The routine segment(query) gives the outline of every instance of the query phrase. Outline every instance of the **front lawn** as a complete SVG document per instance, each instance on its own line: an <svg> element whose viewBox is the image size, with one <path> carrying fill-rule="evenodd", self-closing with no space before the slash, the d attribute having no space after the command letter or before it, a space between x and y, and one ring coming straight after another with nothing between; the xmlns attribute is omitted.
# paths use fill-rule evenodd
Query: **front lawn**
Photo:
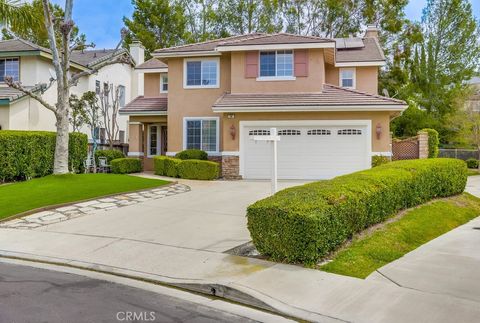
<svg viewBox="0 0 480 323"><path fill-rule="evenodd" d="M328 272L361 278L365 278L375 270L395 260L431 240L480 215L480 199L468 194L464 194L432 202L407 211L399 220L388 224L372 233L355 238L352 243L334 255L333 261L321 266L320 269Z"/></svg>
<svg viewBox="0 0 480 323"><path fill-rule="evenodd" d="M26 211L48 206L84 200L119 193L128 192L156 187L170 183L166 181L125 175L107 174L86 174L76 175L71 174L67 175L48 176L41 178L33 179L29 181L3 185L0 186L0 220Z"/></svg>
<svg viewBox="0 0 480 323"><path fill-rule="evenodd" d="M475 176L480 175L480 171L477 169L468 169L468 176Z"/></svg>

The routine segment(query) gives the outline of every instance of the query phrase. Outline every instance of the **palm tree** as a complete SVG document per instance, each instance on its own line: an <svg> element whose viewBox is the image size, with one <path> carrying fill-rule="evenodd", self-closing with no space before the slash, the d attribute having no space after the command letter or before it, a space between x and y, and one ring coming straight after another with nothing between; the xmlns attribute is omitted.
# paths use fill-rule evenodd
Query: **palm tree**
<svg viewBox="0 0 480 323"><path fill-rule="evenodd" d="M0 24L5 27L20 28L24 28L28 26L33 26L39 23L33 14L30 4L17 0L0 0Z"/></svg>

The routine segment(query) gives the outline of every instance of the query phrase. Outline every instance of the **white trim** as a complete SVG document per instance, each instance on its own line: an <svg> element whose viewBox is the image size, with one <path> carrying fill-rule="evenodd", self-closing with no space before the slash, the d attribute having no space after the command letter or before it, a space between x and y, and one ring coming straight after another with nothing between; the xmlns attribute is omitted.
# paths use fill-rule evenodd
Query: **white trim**
<svg viewBox="0 0 480 323"><path fill-rule="evenodd" d="M308 43L286 44L269 44L251 45L227 46L229 45L223 46L218 46L215 51L222 52L245 51L258 50L267 50L300 49L325 48L335 48L335 42L326 42L324 43Z"/></svg>
<svg viewBox="0 0 480 323"><path fill-rule="evenodd" d="M166 155L166 156L173 157L179 152L168 152L167 150Z"/></svg>
<svg viewBox="0 0 480 323"><path fill-rule="evenodd" d="M165 116L169 113L166 111L147 111L141 112L143 111L133 112L122 112L122 109L120 109L119 112L120 115L137 116Z"/></svg>
<svg viewBox="0 0 480 323"><path fill-rule="evenodd" d="M239 149L240 153L239 172L239 176L244 176L244 164L245 160L244 156L245 152L245 145L243 133L244 133L246 127L257 126L269 127L282 126L362 126L366 127L366 147L365 164L366 168L371 168L372 134L372 120L278 120L274 121L239 121Z"/></svg>
<svg viewBox="0 0 480 323"><path fill-rule="evenodd" d="M409 106L405 105L395 105L357 105L321 106L312 106L308 107L304 106L294 106L264 107L212 107L213 112L218 113L262 112L300 112L323 111L327 112L336 111L403 111Z"/></svg>
<svg viewBox="0 0 480 323"><path fill-rule="evenodd" d="M260 82L269 81L295 81L297 77L293 76L271 76L267 77L263 76L264 77L258 77L257 76L256 81L262 81Z"/></svg>
<svg viewBox="0 0 480 323"><path fill-rule="evenodd" d="M140 157L144 156L144 152L128 152L127 156L130 157Z"/></svg>
<svg viewBox="0 0 480 323"><path fill-rule="evenodd" d="M161 126L163 125L159 124L155 123L156 124L148 124L147 129L147 158L153 158L153 157L161 155ZM150 154L151 138L150 134L151 135L150 130L152 126L158 127L157 128L157 146L156 144L157 153L156 155L152 155Z"/></svg>
<svg viewBox="0 0 480 323"><path fill-rule="evenodd" d="M152 73L168 73L168 68L137 68L136 67L135 72L140 73L147 73L145 74Z"/></svg>
<svg viewBox="0 0 480 323"><path fill-rule="evenodd" d="M352 68L339 68L339 84L338 86L349 89L356 89L356 68L354 67ZM343 86L342 79L342 72L344 72L345 71L353 71L352 81L353 85L351 87Z"/></svg>
<svg viewBox="0 0 480 323"><path fill-rule="evenodd" d="M220 139L219 141L220 133L220 118L218 117L184 117L183 120L183 128L182 132L183 140L183 150L186 150L187 144L186 127L187 121L198 120L216 120L216 151L205 151L210 155L219 154L219 149Z"/></svg>
<svg viewBox="0 0 480 323"><path fill-rule="evenodd" d="M335 67L353 67L360 66L358 67L379 66L385 66L387 62L383 61L364 61L362 62L341 62L335 63Z"/></svg>
<svg viewBox="0 0 480 323"><path fill-rule="evenodd" d="M130 125L142 125L143 123L142 122L130 121L127 123Z"/></svg>
<svg viewBox="0 0 480 323"><path fill-rule="evenodd" d="M212 58L184 58L183 69L183 88L186 89L199 89L216 88L220 88L220 60L217 56ZM187 85L187 62L191 62L189 61L198 61L202 62L202 66L204 61L215 61L217 64L217 68L216 70L217 74L216 76L217 80L216 85L198 85L192 86ZM201 72L203 68L201 65Z"/></svg>
<svg viewBox="0 0 480 323"><path fill-rule="evenodd" d="M222 151L221 154L221 156L240 156L240 151Z"/></svg>
<svg viewBox="0 0 480 323"><path fill-rule="evenodd" d="M378 156L391 157L393 156L392 152L371 152L371 156Z"/></svg>
<svg viewBox="0 0 480 323"><path fill-rule="evenodd" d="M221 56L221 53L220 53L216 51L186 51L184 52L180 52L160 53L151 53L152 57L161 58L167 58L171 57L176 58L195 57L216 56Z"/></svg>
<svg viewBox="0 0 480 323"><path fill-rule="evenodd" d="M169 85L168 79L168 74L162 73L164 74L160 74L160 93L168 93L168 83ZM167 91L163 90L163 85L165 84L164 81L164 77L166 77L167 79Z"/></svg>

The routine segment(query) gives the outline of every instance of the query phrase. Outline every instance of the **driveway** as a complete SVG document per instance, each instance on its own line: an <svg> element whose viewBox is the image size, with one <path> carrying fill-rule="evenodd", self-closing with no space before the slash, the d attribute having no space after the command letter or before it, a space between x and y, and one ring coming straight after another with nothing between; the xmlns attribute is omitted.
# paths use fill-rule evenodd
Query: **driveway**
<svg viewBox="0 0 480 323"><path fill-rule="evenodd" d="M160 199L149 200L133 205L106 211L101 210L88 215L34 229L66 234L105 237L134 240L182 248L219 252L225 251L251 240L246 225L246 207L255 201L270 195L270 182L264 181L193 181L181 180L180 183L187 185L192 189L188 192L170 196ZM303 182L285 181L279 183L280 188L302 184Z"/></svg>

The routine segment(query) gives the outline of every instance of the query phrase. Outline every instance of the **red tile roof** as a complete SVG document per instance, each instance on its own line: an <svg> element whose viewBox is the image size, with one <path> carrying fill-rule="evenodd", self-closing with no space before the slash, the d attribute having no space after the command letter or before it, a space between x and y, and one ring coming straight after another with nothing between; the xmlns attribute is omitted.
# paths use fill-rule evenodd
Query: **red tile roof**
<svg viewBox="0 0 480 323"><path fill-rule="evenodd" d="M157 112L164 115L168 108L168 100L166 96L158 97L150 97L138 96L124 107L120 109L120 114L153 114Z"/></svg>
<svg viewBox="0 0 480 323"><path fill-rule="evenodd" d="M152 58L137 66L136 69L153 69L168 68L167 64L163 63L163 62L156 58Z"/></svg>

